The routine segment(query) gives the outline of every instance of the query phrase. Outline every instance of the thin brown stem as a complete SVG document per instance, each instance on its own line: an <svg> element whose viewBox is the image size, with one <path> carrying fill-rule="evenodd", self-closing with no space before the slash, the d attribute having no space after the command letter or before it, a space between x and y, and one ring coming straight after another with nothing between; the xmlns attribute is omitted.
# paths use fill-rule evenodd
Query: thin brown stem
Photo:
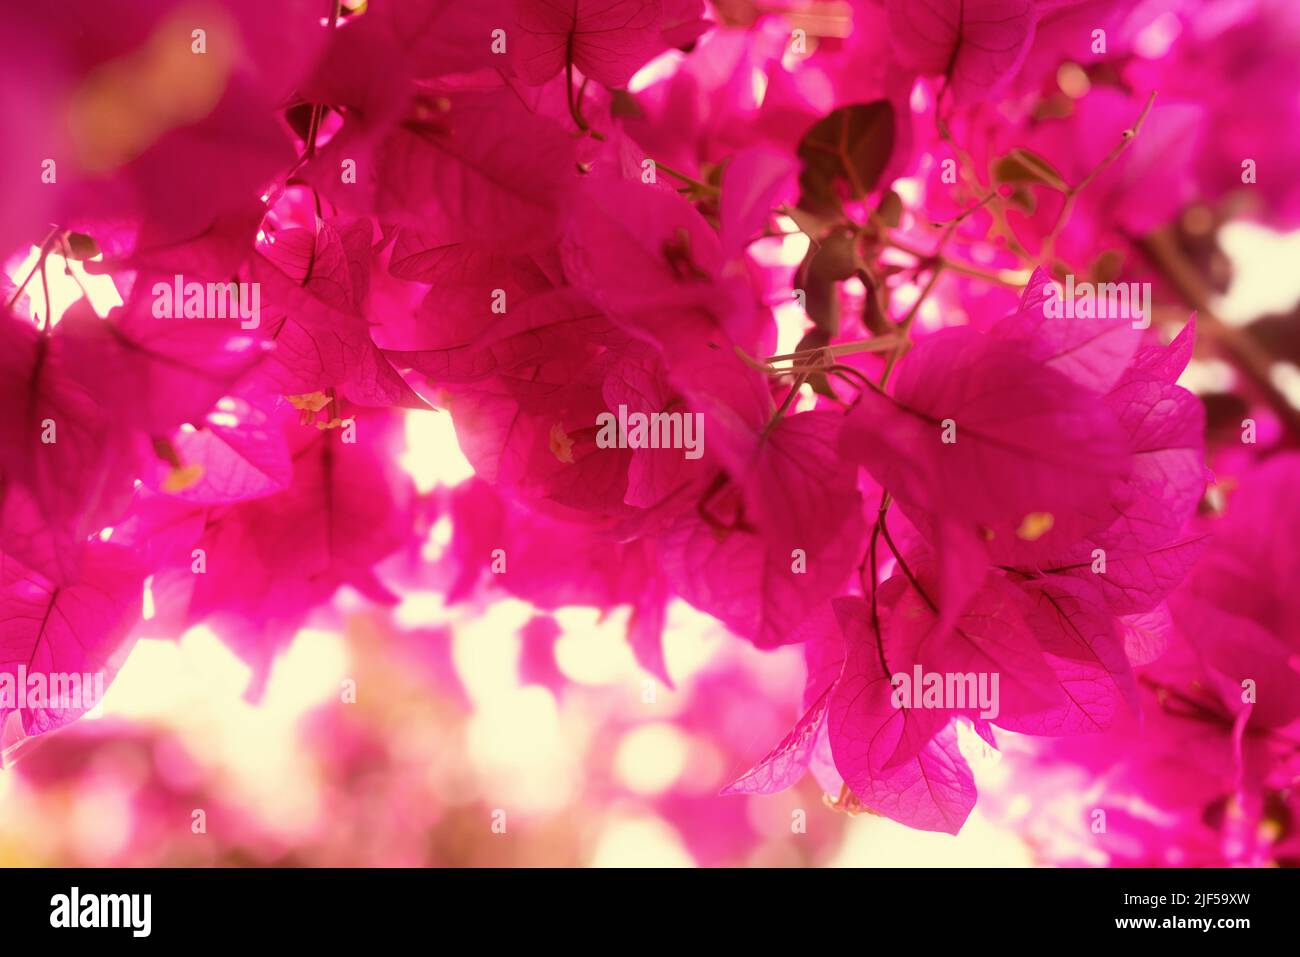
<svg viewBox="0 0 1300 957"><path fill-rule="evenodd" d="M759 438L760 444L765 441L783 417L796 398L800 389L808 377L808 373L801 373L796 376L794 383L788 391L782 403L776 410L765 427Z"/></svg>
<svg viewBox="0 0 1300 957"><path fill-rule="evenodd" d="M1300 412L1277 387L1271 377L1273 358L1247 331L1226 324L1211 308L1212 292L1194 264L1183 254L1171 232L1166 228L1134 242L1147 258L1165 276L1183 299L1197 314L1198 331L1204 334L1254 386L1287 428L1292 444L1300 443Z"/></svg>
<svg viewBox="0 0 1300 957"><path fill-rule="evenodd" d="M859 370L846 364L834 364L825 368L826 373L838 375L842 378L848 378L883 395L885 394L883 387L872 380Z"/></svg>
<svg viewBox="0 0 1300 957"><path fill-rule="evenodd" d="M322 119L324 108L322 104L312 104L308 130L306 138L304 156L309 159L315 155L317 138Z"/></svg>
<svg viewBox="0 0 1300 957"><path fill-rule="evenodd" d="M990 191L981 199L951 219L944 221L938 221L931 224L935 228L944 227L950 230L993 200L999 195L994 191Z"/></svg>
<svg viewBox="0 0 1300 957"><path fill-rule="evenodd" d="M313 104L311 112L305 146L304 158L309 158L315 156L317 139L326 107L322 104ZM341 15L342 0L334 0L328 27L331 31L336 28L339 19Z"/></svg>
<svg viewBox="0 0 1300 957"><path fill-rule="evenodd" d="M933 261L942 266L945 270L1013 288L1023 287L1028 278L1028 272L1023 270L988 270L936 253L928 253L903 241L891 237L884 240L884 245L897 249L915 257L922 263Z"/></svg>
<svg viewBox="0 0 1300 957"><path fill-rule="evenodd" d="M712 195L717 195L721 192L717 187L689 176L659 161L654 161L657 169L661 170L699 191Z"/></svg>
<svg viewBox="0 0 1300 957"><path fill-rule="evenodd" d="M4 308L11 309L23 293L29 283L43 263L51 247L50 244L61 231L60 227L56 226L46 236L39 245L39 254L38 261L34 263L24 279L7 302Z"/></svg>
<svg viewBox="0 0 1300 957"><path fill-rule="evenodd" d="M889 377L907 345L911 326L921 306L934 287L944 267L941 262L936 262L934 266L928 281L899 325L899 333L901 340L888 358L879 383L882 387L886 385Z"/></svg>
<svg viewBox="0 0 1300 957"><path fill-rule="evenodd" d="M881 630L878 605L878 577L877 550L878 541L885 524L885 517L892 500L888 491L883 488L868 549L868 554L864 561L864 565L869 559L870 569L870 585L869 592L873 631L875 636L877 651L883 674L890 675L891 670L887 662L883 644L883 634ZM868 591L864 582L864 592ZM859 571L861 579L862 567Z"/></svg>
<svg viewBox="0 0 1300 957"><path fill-rule="evenodd" d="M44 250L40 257L39 264L44 302L44 314L41 327L43 332L47 333L52 329L51 318L51 306L47 273L48 250Z"/></svg>
<svg viewBox="0 0 1300 957"><path fill-rule="evenodd" d="M796 360L822 355L836 357L858 353L884 351L898 345L898 338L891 336L869 339L812 348L795 352L767 357L764 361L769 363L781 361Z"/></svg>
<svg viewBox="0 0 1300 957"><path fill-rule="evenodd" d="M565 72L566 82L566 98L569 111L572 118L580 131L586 133L589 128L581 113L580 105L575 99L575 93L573 83L573 66L571 54L572 50L572 38L570 38L566 58Z"/></svg>
<svg viewBox="0 0 1300 957"><path fill-rule="evenodd" d="M877 522L882 534L900 568L912 586L933 612L938 614L938 607L918 581L895 544L888 530L883 511Z"/></svg>
<svg viewBox="0 0 1300 957"><path fill-rule="evenodd" d="M1041 251L1040 260L1049 264L1053 256L1056 242L1071 218L1078 195L1085 189L1108 167L1121 155L1136 138L1153 106L1157 93L1152 91L1137 119L1132 126L1123 131L1119 143L1077 184L1066 191L1064 201L1053 226L1044 240Z"/></svg>

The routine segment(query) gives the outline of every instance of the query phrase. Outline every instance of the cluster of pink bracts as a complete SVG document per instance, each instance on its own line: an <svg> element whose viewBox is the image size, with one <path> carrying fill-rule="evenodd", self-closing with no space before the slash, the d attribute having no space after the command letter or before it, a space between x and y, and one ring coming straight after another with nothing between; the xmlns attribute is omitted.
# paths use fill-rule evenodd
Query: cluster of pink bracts
<svg viewBox="0 0 1300 957"><path fill-rule="evenodd" d="M501 589L540 605L631 606L628 638L642 667L669 683L660 642L667 602L680 597L763 649L801 641L809 667L803 714L788 737L726 791L776 791L811 770L837 801L925 829L958 832L977 801L958 727L998 747L996 728L1037 738L1024 792L1064 765L1097 779L1114 860L1275 861L1293 856L1300 721L1299 549L1276 530L1295 527L1295 417L1260 375L1241 396L1263 436L1225 445L1222 482L1201 399L1176 383L1195 352L1228 341L1204 298L1194 237L1231 215L1285 228L1300 222L1295 140L1276 133L1295 117L1300 21L1285 2L1136 4L1108 0L852 0L826 20L695 0L408 0L110 4L76 0L6 13L0 105L9 128L0 162L0 250L11 264L38 248L37 264L0 284L0 674L116 673L139 630L146 593L151 636L209 622L263 678L276 652L345 585L380 604L419 584L445 584L447 601L488 600ZM476 478L419 495L401 466L404 415L450 415ZM125 303L101 316L85 297L54 318L31 305L55 260L111 276ZM61 727L86 709L0 701L4 743ZM1057 299L1063 286L1124 282L1147 295L1141 318ZM438 517L452 518L452 543L434 568L419 552ZM778 349L778 317L794 310L802 339Z"/></svg>

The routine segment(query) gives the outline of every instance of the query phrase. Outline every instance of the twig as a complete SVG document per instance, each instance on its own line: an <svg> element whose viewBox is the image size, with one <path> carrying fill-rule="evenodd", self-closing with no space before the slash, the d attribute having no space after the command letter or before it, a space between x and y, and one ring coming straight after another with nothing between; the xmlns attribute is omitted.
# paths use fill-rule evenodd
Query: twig
<svg viewBox="0 0 1300 957"><path fill-rule="evenodd" d="M890 502L889 492L883 490L878 510L877 518L868 547L871 580L869 589L873 631L876 637L877 652L883 673L888 676L892 673L887 662L883 646L883 635L881 631L878 609L878 583L877 544L884 521L884 516Z"/></svg>
<svg viewBox="0 0 1300 957"><path fill-rule="evenodd" d="M682 173L662 162L654 160L656 168L665 172L681 181L686 183L695 189L711 195L719 195L720 191L718 187L701 181Z"/></svg>
<svg viewBox="0 0 1300 957"><path fill-rule="evenodd" d="M938 614L938 607L921 585L902 556L901 552L896 546L887 528L887 523L883 510L878 519L881 532L899 566L913 587L934 613Z"/></svg>
<svg viewBox="0 0 1300 957"><path fill-rule="evenodd" d="M986 187L976 179L974 172L974 162L969 152L964 150L955 142L948 127L938 116L936 110L936 129L942 141L949 145L958 159L958 167L963 179L972 192L978 193ZM1009 249L1023 260L1032 262L1033 258L1019 240L1010 226L1006 216L1005 205L1005 198L995 192L995 198L1000 201L990 206L990 213L994 221L994 232L1005 240Z"/></svg>
<svg viewBox="0 0 1300 957"><path fill-rule="evenodd" d="M309 158L315 155L317 138L322 121L325 108L323 104L313 104L308 129L304 158ZM333 5L328 27L332 31L336 28L341 12L342 0L335 0Z"/></svg>
<svg viewBox="0 0 1300 957"><path fill-rule="evenodd" d="M1225 324L1211 309L1211 291L1194 266L1180 251L1171 233L1167 228L1143 238L1130 237L1151 263L1159 269L1190 307L1196 310L1198 329L1213 339L1232 363L1251 381L1286 426L1293 443L1300 442L1300 413L1273 382L1271 377L1272 357L1247 331Z"/></svg>
<svg viewBox="0 0 1300 957"><path fill-rule="evenodd" d="M956 216L949 220L932 222L931 225L936 228L942 227L946 227L950 230L971 215L999 196L996 191L989 191L981 200L964 210Z"/></svg>
<svg viewBox="0 0 1300 957"><path fill-rule="evenodd" d="M45 314L42 318L41 331L48 333L52 327L51 318L51 306L47 273L48 250L43 250L39 260Z"/></svg>
<svg viewBox="0 0 1300 957"><path fill-rule="evenodd" d="M936 261L929 280L899 325L899 333L901 340L898 345L889 356L879 383L883 387L887 382L908 341L911 326L921 306L934 287L944 267L941 261Z"/></svg>
<svg viewBox="0 0 1300 957"><path fill-rule="evenodd" d="M42 241L39 247L39 257L37 262L33 264L23 281L17 288L5 305L5 309L11 309L23 293L26 287L48 254L52 240L60 233L61 227L55 226Z"/></svg>
<svg viewBox="0 0 1300 957"><path fill-rule="evenodd" d="M581 115L580 104L575 101L573 82L572 44L572 34L567 41L565 70L566 84L566 99L570 114L579 130L585 133L589 130L589 126Z"/></svg>
<svg viewBox="0 0 1300 957"><path fill-rule="evenodd" d="M823 354L835 357L857 353L883 351L894 347L898 341L893 335L812 348L791 353L772 356L763 361L770 363L780 361L795 360Z"/></svg>
<svg viewBox="0 0 1300 957"><path fill-rule="evenodd" d="M1123 131L1119 142L1080 182L1066 191L1064 201L1053 226L1043 241L1040 256L1041 261L1050 263L1057 239L1070 219L1078 195L1085 189L1109 166L1121 155L1136 138L1154 103L1157 93L1152 91L1137 119L1131 127Z"/></svg>
<svg viewBox="0 0 1300 957"><path fill-rule="evenodd" d="M934 261L950 272L961 274L1014 288L1022 287L1028 279L1029 273L1024 270L1004 270L994 271L985 269L935 253L927 253L902 241L889 237L884 240L885 245L899 250L915 257L922 262Z"/></svg>
<svg viewBox="0 0 1300 957"><path fill-rule="evenodd" d="M776 410L765 427L759 438L760 446L775 428L797 396L801 388L808 377L808 373L799 373L781 404Z"/></svg>

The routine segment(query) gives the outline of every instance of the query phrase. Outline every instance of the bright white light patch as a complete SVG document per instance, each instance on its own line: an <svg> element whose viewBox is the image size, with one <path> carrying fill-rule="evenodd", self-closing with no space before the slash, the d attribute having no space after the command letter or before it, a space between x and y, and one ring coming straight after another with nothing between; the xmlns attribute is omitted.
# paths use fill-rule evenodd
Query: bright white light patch
<svg viewBox="0 0 1300 957"><path fill-rule="evenodd" d="M1295 263L1300 260L1300 231L1278 233L1253 223L1241 221L1224 224L1218 235L1219 243L1233 265L1233 278L1227 293L1217 304L1216 312L1225 322L1235 325L1244 324L1264 314L1288 312L1300 299L1300 271L1295 270Z"/></svg>
<svg viewBox="0 0 1300 957"><path fill-rule="evenodd" d="M686 766L688 742L681 731L668 723L652 723L635 728L621 738L615 758L615 770L621 782L632 791L646 795L662 793L675 783Z"/></svg>
<svg viewBox="0 0 1300 957"><path fill-rule="evenodd" d="M1166 12L1141 31L1135 39L1134 46L1137 53L1145 59L1159 59L1167 53L1183 30L1179 17L1170 12Z"/></svg>
<svg viewBox="0 0 1300 957"><path fill-rule="evenodd" d="M123 301L111 277L106 275L90 275L79 261L69 263L58 253L52 252L46 257L44 283L49 288L51 324L56 324L71 305L81 298L83 288L93 310L100 317L106 316L110 309L123 305ZM30 315L34 319L47 313L41 272L38 268L23 290L30 303ZM9 270L9 275L16 285L21 284L40 260L40 247L32 246L26 258ZM67 275L66 268L71 268L72 276ZM96 255L95 260L103 259Z"/></svg>
<svg viewBox="0 0 1300 957"><path fill-rule="evenodd" d="M455 485L473 476L473 468L460 450L450 415L444 412L433 412L426 410L407 410L405 420L406 449L399 459L399 463L412 479L418 491L425 494L438 485Z"/></svg>

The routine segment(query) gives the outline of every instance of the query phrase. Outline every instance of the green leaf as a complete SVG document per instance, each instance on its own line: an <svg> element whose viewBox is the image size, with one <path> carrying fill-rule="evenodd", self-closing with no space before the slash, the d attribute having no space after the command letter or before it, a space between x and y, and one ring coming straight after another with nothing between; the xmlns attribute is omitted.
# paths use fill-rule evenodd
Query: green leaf
<svg viewBox="0 0 1300 957"><path fill-rule="evenodd" d="M610 90L611 100L610 110L612 115L620 117L638 119L644 118L644 113L636 97L624 90Z"/></svg>
<svg viewBox="0 0 1300 957"><path fill-rule="evenodd" d="M996 183L1023 184L1040 183L1062 192L1067 192L1069 188L1060 175L1049 162L1031 151L1018 147L996 161L993 168L993 176Z"/></svg>
<svg viewBox="0 0 1300 957"><path fill-rule="evenodd" d="M888 101L881 100L863 104L854 104L836 109L811 127L800 142L797 152L803 164L800 176L801 197L798 206L816 214L836 213L841 210L842 198L861 200L874 190L893 153L895 138L894 109Z"/></svg>
<svg viewBox="0 0 1300 957"><path fill-rule="evenodd" d="M819 245L823 238L835 225L834 221L825 217L818 216L808 211L794 207L787 207L780 210L791 218L798 229L806 235L814 246Z"/></svg>
<svg viewBox="0 0 1300 957"><path fill-rule="evenodd" d="M835 281L843 281L855 275L860 268L853 235L844 231L837 231L827 236L818 248L810 251L810 270L818 276Z"/></svg>
<svg viewBox="0 0 1300 957"><path fill-rule="evenodd" d="M837 283L827 277L815 274L810 269L805 274L800 285L805 294L805 307L808 316L816 328L830 335L837 335L839 330L840 308Z"/></svg>
<svg viewBox="0 0 1300 957"><path fill-rule="evenodd" d="M68 258L74 261L82 261L91 259L99 255L101 251L95 239L88 235L70 231L66 236Z"/></svg>
<svg viewBox="0 0 1300 957"><path fill-rule="evenodd" d="M902 200L897 193L891 189L885 191L877 207L877 214L881 221L889 228L895 228L899 226L903 210Z"/></svg>
<svg viewBox="0 0 1300 957"><path fill-rule="evenodd" d="M830 336L823 330L815 328L808 331L801 339L795 348L796 352L814 348L822 348L829 344ZM823 372L815 372L808 375L807 381L815 393L835 399L835 393L830 387L827 375Z"/></svg>
<svg viewBox="0 0 1300 957"><path fill-rule="evenodd" d="M862 319L864 326L872 335L881 336L889 334L895 331L894 325L882 307L881 299L887 297L887 289L876 290L869 276L865 275L861 277L865 287L865 294L863 306Z"/></svg>
<svg viewBox="0 0 1300 957"><path fill-rule="evenodd" d="M798 286L804 290L806 311L816 328L832 336L838 335L840 322L840 298L838 288L839 282L857 274L859 267L852 234L838 230L826 237L820 246L810 248L797 273Z"/></svg>

